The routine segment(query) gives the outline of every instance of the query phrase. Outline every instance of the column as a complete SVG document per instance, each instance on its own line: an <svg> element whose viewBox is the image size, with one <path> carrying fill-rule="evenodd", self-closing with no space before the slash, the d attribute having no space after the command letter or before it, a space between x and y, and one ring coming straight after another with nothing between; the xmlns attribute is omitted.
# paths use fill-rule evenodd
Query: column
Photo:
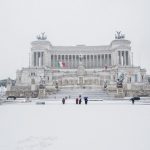
<svg viewBox="0 0 150 150"><path fill-rule="evenodd" d="M126 51L126 64L128 67L129 63L128 52L128 51Z"/></svg>
<svg viewBox="0 0 150 150"><path fill-rule="evenodd" d="M41 59L40 56L41 58L40 54L42 53L38 52L38 64L39 68L41 64L40 65Z"/></svg>
<svg viewBox="0 0 150 150"><path fill-rule="evenodd" d="M92 63L93 59L92 61L93 55L90 55L91 59L91 69L93 65L93 61Z"/></svg>
<svg viewBox="0 0 150 150"><path fill-rule="evenodd" d="M34 68L36 65L36 52L34 52L34 56L33 61L34 59L33 64Z"/></svg>
<svg viewBox="0 0 150 150"><path fill-rule="evenodd" d="M105 55L107 56L106 59L107 57L106 62L107 67L109 64L109 59L108 54Z"/></svg>
<svg viewBox="0 0 150 150"><path fill-rule="evenodd" d="M100 54L100 66L102 69L102 54Z"/></svg>
<svg viewBox="0 0 150 150"><path fill-rule="evenodd" d="M126 51L124 51L124 63L126 67Z"/></svg>
<svg viewBox="0 0 150 150"><path fill-rule="evenodd" d="M62 62L62 55L60 55L60 62Z"/></svg>
<svg viewBox="0 0 150 150"><path fill-rule="evenodd" d="M104 57L103 60L103 68L105 65L105 54L102 56Z"/></svg>
<svg viewBox="0 0 150 150"><path fill-rule="evenodd" d="M119 51L121 52L121 64L123 67L123 51Z"/></svg>
<svg viewBox="0 0 150 150"><path fill-rule="evenodd" d="M92 55L93 60L92 61L92 68L94 68L94 60L95 62L94 58L95 60L94 55Z"/></svg>
<svg viewBox="0 0 150 150"><path fill-rule="evenodd" d="M85 55L85 68L87 68L87 55Z"/></svg>
<svg viewBox="0 0 150 150"><path fill-rule="evenodd" d="M74 64L75 58L73 53L72 58L72 67L74 70Z"/></svg>
<svg viewBox="0 0 150 150"><path fill-rule="evenodd" d="M99 57L99 69L101 66L101 55L97 56Z"/></svg>
<svg viewBox="0 0 150 150"><path fill-rule="evenodd" d="M124 51L122 51L122 57L123 61L122 59L123 65L122 63L123 67L125 65L124 56Z"/></svg>
<svg viewBox="0 0 150 150"><path fill-rule="evenodd" d="M38 52L36 52L36 67L38 67Z"/></svg>
<svg viewBox="0 0 150 150"><path fill-rule="evenodd" d="M63 53L62 57L62 61L64 64L64 59L65 55Z"/></svg>
<svg viewBox="0 0 150 150"><path fill-rule="evenodd" d="M87 70L89 67L89 55L87 55Z"/></svg>
<svg viewBox="0 0 150 150"><path fill-rule="evenodd" d="M75 68L77 68L77 55L75 55Z"/></svg>
<svg viewBox="0 0 150 150"><path fill-rule="evenodd" d="M92 68L95 68L95 55L93 55L93 64Z"/></svg>
<svg viewBox="0 0 150 150"><path fill-rule="evenodd" d="M122 52L118 51L118 65L121 65L121 53Z"/></svg>
<svg viewBox="0 0 150 150"><path fill-rule="evenodd" d="M70 68L71 64L71 58L69 54L68 56L68 68Z"/></svg>
<svg viewBox="0 0 150 150"><path fill-rule="evenodd" d="M31 52L31 65L33 68L34 64L34 52Z"/></svg>
<svg viewBox="0 0 150 150"><path fill-rule="evenodd" d="M111 54L109 54L109 66L112 66Z"/></svg>
<svg viewBox="0 0 150 150"><path fill-rule="evenodd" d="M108 66L108 54L105 54L106 62L105 63L106 65L104 66Z"/></svg>
<svg viewBox="0 0 150 150"><path fill-rule="evenodd" d="M97 59L97 55L95 55L94 58L94 68L97 68L98 63Z"/></svg>
<svg viewBox="0 0 150 150"><path fill-rule="evenodd" d="M95 55L96 57L95 66L97 69L99 65L97 64L99 63L98 60L98 55L99 54Z"/></svg>
<svg viewBox="0 0 150 150"><path fill-rule="evenodd" d="M41 52L41 65L43 68L43 52Z"/></svg>
<svg viewBox="0 0 150 150"><path fill-rule="evenodd" d="M72 69L72 55L69 56L70 64L70 69Z"/></svg>
<svg viewBox="0 0 150 150"><path fill-rule="evenodd" d="M71 55L68 55L68 65L71 70L72 63L71 59Z"/></svg>

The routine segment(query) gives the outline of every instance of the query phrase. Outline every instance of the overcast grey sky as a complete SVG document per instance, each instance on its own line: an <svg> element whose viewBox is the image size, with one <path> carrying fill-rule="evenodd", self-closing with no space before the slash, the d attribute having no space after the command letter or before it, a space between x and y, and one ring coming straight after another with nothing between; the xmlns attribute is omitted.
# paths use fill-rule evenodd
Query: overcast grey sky
<svg viewBox="0 0 150 150"><path fill-rule="evenodd" d="M149 0L0 0L0 57L0 79L6 78L8 77L15 78L16 74L16 70L28 66L29 62L28 56L30 51L31 46L30 45L31 41L35 40L35 36L41 32L45 32L52 45L75 45L79 44L92 45L105 45L109 44L114 38L115 31L120 30L126 35L126 39L131 40L132 44L132 50L134 54L134 65L140 66L146 68L150 74L150 8L150 4Z"/></svg>

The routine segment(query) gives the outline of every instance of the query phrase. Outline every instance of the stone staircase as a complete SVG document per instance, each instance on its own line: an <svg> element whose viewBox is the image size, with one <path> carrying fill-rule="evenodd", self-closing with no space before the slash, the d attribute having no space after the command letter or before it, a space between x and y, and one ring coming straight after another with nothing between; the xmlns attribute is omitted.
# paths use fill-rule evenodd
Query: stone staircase
<svg viewBox="0 0 150 150"><path fill-rule="evenodd" d="M67 89L62 89L57 92L54 94L48 96L49 99L62 99L64 97L71 98L69 99L74 99L78 97L80 96L78 95L81 95L83 99L83 97L88 97L89 100L109 100L114 98L114 95L112 94L108 94L107 91L101 90L103 89L93 88L69 88Z"/></svg>

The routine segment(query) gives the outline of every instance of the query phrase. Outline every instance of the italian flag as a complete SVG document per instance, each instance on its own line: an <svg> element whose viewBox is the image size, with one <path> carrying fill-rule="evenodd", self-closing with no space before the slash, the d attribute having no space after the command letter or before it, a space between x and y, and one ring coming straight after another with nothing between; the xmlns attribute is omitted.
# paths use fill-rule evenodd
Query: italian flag
<svg viewBox="0 0 150 150"><path fill-rule="evenodd" d="M59 64L60 68L64 68L65 67L65 63L63 62L59 62Z"/></svg>

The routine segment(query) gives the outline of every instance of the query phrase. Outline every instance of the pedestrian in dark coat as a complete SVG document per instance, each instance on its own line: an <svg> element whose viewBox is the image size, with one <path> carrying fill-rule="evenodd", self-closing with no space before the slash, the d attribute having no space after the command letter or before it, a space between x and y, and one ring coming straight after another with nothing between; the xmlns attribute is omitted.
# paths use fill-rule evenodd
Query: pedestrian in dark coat
<svg viewBox="0 0 150 150"><path fill-rule="evenodd" d="M134 104L134 99L132 99L132 104Z"/></svg>
<svg viewBox="0 0 150 150"><path fill-rule="evenodd" d="M86 106L88 102L88 97L84 97L85 102Z"/></svg>
<svg viewBox="0 0 150 150"><path fill-rule="evenodd" d="M80 105L82 101L80 97L79 99L79 103Z"/></svg>
<svg viewBox="0 0 150 150"><path fill-rule="evenodd" d="M76 99L76 104L78 104L78 100L79 101L77 97Z"/></svg>
<svg viewBox="0 0 150 150"><path fill-rule="evenodd" d="M65 98L62 99L62 104L65 104Z"/></svg>

